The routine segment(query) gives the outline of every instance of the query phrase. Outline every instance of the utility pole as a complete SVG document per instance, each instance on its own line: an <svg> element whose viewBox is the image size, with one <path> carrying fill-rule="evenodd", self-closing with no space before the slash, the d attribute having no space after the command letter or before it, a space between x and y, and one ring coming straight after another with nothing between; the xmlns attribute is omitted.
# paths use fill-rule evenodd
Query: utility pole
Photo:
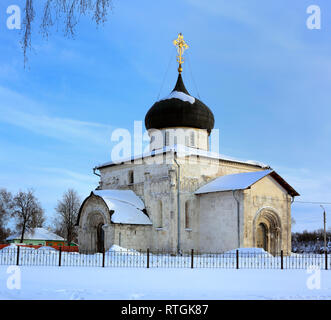
<svg viewBox="0 0 331 320"><path fill-rule="evenodd" d="M324 252L327 252L326 239L326 213L325 209L321 204L320 206L323 210L323 214L324 230Z"/></svg>

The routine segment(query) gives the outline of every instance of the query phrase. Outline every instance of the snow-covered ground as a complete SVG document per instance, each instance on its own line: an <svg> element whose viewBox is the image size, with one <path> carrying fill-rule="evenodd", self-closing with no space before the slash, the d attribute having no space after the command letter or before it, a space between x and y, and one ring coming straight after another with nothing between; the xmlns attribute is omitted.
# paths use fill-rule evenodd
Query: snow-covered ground
<svg viewBox="0 0 331 320"><path fill-rule="evenodd" d="M191 255L177 256L150 254L150 268L147 270L147 255L133 250L129 250L115 245L105 254L105 268L102 268L102 254L86 255L77 253L63 252L61 262L62 267L58 267L59 261L59 251L52 248L43 247L38 249L20 247L20 267L15 266L17 248L14 244L0 250L0 299L176 299L294 299L331 299L331 270L319 270L324 268L324 256L317 255L303 256L295 254L283 259L286 270L280 270L280 257L273 257L262 249L252 248L239 248L240 260L240 269L236 271L236 249L221 255L198 255L194 257L194 269L191 269ZM309 269L312 265L315 270Z"/></svg>
<svg viewBox="0 0 331 320"><path fill-rule="evenodd" d="M9 266L0 266L0 299L148 299L229 299L331 299L331 271L320 270L309 273L305 270L264 270L248 269L243 270L227 269L182 269L160 268L156 269L134 268L69 267L36 267L26 266L20 267L20 289L8 289L7 284L14 271L9 269L11 273L7 273Z"/></svg>

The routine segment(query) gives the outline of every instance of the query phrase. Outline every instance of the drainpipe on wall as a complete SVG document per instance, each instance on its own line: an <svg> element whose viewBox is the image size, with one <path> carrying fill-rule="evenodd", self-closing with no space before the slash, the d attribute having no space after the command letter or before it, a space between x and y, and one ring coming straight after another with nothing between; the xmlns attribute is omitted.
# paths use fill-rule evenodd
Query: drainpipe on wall
<svg viewBox="0 0 331 320"><path fill-rule="evenodd" d="M95 170L99 170L96 168L97 167L93 168L93 174L99 177L100 178L99 183L99 187L98 185L97 189L101 189L101 175L95 172L97 171Z"/></svg>
<svg viewBox="0 0 331 320"><path fill-rule="evenodd" d="M174 160L178 168L177 175L177 234L177 253L180 253L180 166L177 161L176 159L177 155L176 151L175 154Z"/></svg>
<svg viewBox="0 0 331 320"><path fill-rule="evenodd" d="M93 174L97 175L97 176L101 177L101 175L97 173L96 172L97 168L95 168L97 167L93 168Z"/></svg>
<svg viewBox="0 0 331 320"><path fill-rule="evenodd" d="M237 224L238 240L238 248L240 248L240 203L238 199L235 195L235 191L238 191L236 190L232 190L233 194L233 196L237 204Z"/></svg>
<svg viewBox="0 0 331 320"><path fill-rule="evenodd" d="M291 227L290 231L287 227L287 254L290 254L289 245L292 247L292 246L290 242L291 233L292 229L292 221L291 221L290 220ZM286 218L289 218L289 211L291 211L293 202L294 202L295 198L294 196L291 196L291 201L290 210L287 205L287 211L288 217ZM291 219L292 220L292 217Z"/></svg>

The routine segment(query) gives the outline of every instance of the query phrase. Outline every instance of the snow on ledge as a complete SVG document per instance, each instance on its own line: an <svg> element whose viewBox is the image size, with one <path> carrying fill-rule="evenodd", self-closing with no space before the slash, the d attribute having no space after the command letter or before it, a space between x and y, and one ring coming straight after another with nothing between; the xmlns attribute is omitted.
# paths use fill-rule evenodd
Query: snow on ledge
<svg viewBox="0 0 331 320"><path fill-rule="evenodd" d="M216 159L240 163L247 164L263 168L270 168L269 166L261 162L250 160L246 161L246 160L236 158L214 152L185 146L185 145L175 144L171 146L165 146L156 150L152 151L145 152L141 154L135 154L130 157L126 157L119 159L115 159L111 161L97 165L96 168L97 169L108 166L124 163L129 161L133 161L136 159L142 159L161 154L165 152L177 152L179 157L190 156L200 156L212 159Z"/></svg>
<svg viewBox="0 0 331 320"><path fill-rule="evenodd" d="M173 99L174 98L181 100L185 102L190 102L188 103L194 104L195 102L195 98L182 92L176 91L172 91L168 96L158 101Z"/></svg>

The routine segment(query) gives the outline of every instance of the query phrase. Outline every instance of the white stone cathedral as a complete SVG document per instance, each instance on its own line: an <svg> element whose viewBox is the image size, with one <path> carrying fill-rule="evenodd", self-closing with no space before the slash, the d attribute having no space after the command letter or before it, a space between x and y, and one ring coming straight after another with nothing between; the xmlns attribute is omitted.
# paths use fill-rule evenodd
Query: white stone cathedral
<svg viewBox="0 0 331 320"><path fill-rule="evenodd" d="M93 169L100 172L100 186L87 197L81 206L77 222L79 249L81 253L92 253L106 251L114 244L130 249L145 250L162 250L173 253L187 252L192 249L201 253L211 252L218 253L241 247L260 247L273 254L278 254L282 249L285 255L291 253L291 204L295 196L299 195L287 182L268 166L257 162L238 160L209 151L210 134L214 126L214 117L212 111L203 103L189 94L184 85L181 74L183 60L182 55L187 46L181 34L175 42L178 49L179 75L174 89L169 96L155 103L146 114L145 125L150 137L150 152L127 159L120 163L108 162Z"/></svg>

